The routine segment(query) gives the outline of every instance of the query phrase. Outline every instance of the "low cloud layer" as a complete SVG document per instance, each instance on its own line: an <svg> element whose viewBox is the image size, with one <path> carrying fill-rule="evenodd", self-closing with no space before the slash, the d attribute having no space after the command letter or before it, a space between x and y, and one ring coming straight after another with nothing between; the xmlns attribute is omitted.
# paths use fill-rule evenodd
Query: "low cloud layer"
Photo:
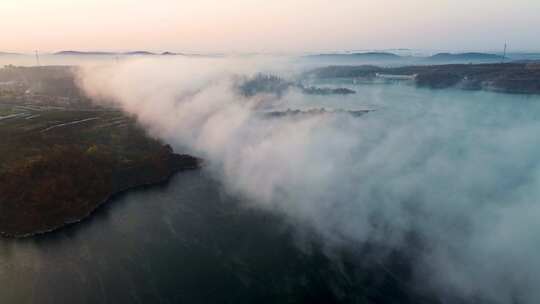
<svg viewBox="0 0 540 304"><path fill-rule="evenodd" d="M356 95L352 97L312 97L293 91L278 99L259 95L245 98L235 88L239 77L269 70L288 78L292 73L286 60L252 59L139 59L108 65L86 67L80 72L81 86L97 100L111 100L128 112L134 114L151 133L181 149L185 148L207 160L208 168L233 192L249 198L253 205L283 213L294 222L310 225L333 247L373 241L392 248L407 247L406 237L412 232L424 242L425 251L415 266L417 279L442 296L452 295L469 299L478 298L495 303L538 303L540 292L536 287L540 284L540 208L537 201L540 196L540 149L537 138L540 133L540 108L538 99L502 97L491 93L466 93L454 91L418 92L410 88L403 88L403 103L399 94L392 98L382 94ZM260 113L261 109L308 108L330 103L335 108L355 109L355 101L375 108L374 112L356 118L345 113L269 119Z"/></svg>

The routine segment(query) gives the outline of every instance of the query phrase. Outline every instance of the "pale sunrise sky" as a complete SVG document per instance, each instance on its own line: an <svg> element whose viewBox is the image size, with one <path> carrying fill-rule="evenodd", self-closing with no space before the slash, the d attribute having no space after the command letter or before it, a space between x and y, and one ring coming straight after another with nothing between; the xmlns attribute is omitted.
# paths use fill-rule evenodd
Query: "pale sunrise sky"
<svg viewBox="0 0 540 304"><path fill-rule="evenodd" d="M45 52L62 50L111 51L131 50L217 52L306 52L315 51L402 48L460 50L500 50L506 40L514 51L540 51L540 0L501 0L497 1L479 0L389 0L236 0L220 1L196 0L0 0L0 51L30 52L36 49Z"/></svg>

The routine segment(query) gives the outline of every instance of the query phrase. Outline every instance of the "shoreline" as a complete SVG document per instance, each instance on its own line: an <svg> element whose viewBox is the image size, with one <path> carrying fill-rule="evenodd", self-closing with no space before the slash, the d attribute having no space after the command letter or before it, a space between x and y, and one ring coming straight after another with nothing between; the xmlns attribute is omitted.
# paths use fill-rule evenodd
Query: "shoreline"
<svg viewBox="0 0 540 304"><path fill-rule="evenodd" d="M77 219L64 222L63 224L29 233L14 234L0 231L0 238L9 239L24 239L39 236L58 231L60 230L79 223L90 218L99 208L108 203L113 201L116 196L147 187L153 187L166 184L176 175L182 172L196 170L202 168L202 159L197 164L190 167L176 168L170 173L154 181L133 185L128 186L108 194L105 198L98 203L86 214Z"/></svg>

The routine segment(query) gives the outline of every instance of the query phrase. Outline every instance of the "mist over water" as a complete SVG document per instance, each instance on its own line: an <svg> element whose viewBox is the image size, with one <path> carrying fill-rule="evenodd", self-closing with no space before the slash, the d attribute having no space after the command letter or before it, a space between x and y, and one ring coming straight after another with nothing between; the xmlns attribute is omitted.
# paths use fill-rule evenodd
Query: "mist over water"
<svg viewBox="0 0 540 304"><path fill-rule="evenodd" d="M112 101L136 116L151 134L172 144L181 152L186 150L206 159L206 170L224 185L229 193L245 198L249 207L261 208L284 215L289 222L300 227L310 227L320 234L328 250L374 243L386 248L406 251L413 247L421 247L414 266L415 280L442 297L485 300L495 303L538 303L540 292L536 287L540 284L540 209L538 202L540 191L540 144L540 98L515 95L452 90L430 91L402 85L353 86L358 93L350 96L309 96L293 90L280 98L264 95L243 97L236 88L240 78L260 72L272 72L288 79L296 74L285 61L266 60L186 59L137 59L116 64L87 67L80 74L80 85L95 99ZM307 109L320 107L351 110L368 109L374 110L358 118L343 113L298 117L267 118L262 112L269 109Z"/></svg>

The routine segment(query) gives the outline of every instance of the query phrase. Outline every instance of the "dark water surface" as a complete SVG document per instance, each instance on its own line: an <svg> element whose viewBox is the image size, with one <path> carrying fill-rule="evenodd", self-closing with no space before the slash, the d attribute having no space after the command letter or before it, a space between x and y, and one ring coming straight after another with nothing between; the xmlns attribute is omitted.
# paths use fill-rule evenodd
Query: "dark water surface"
<svg viewBox="0 0 540 304"><path fill-rule="evenodd" d="M276 216L247 208L239 208L238 202L223 193L218 185L203 172L188 172L177 175L168 185L132 192L118 197L88 220L57 232L31 239L19 240L0 239L0 303L179 303L288 302L326 302L345 298L343 289L348 285L343 276L321 253L299 250L291 236L290 227Z"/></svg>

